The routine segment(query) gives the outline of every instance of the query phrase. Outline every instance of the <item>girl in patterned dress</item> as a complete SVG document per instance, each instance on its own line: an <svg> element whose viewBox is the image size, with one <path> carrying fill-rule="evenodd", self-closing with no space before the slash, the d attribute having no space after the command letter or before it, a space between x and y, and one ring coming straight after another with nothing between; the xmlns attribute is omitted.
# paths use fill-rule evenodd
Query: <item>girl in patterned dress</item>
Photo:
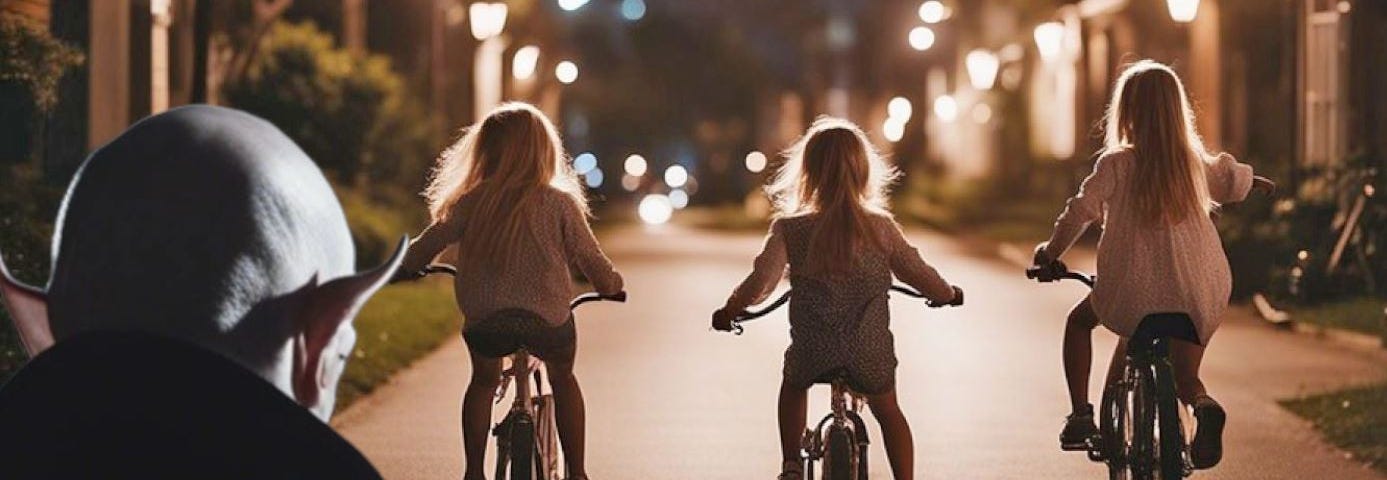
<svg viewBox="0 0 1387 480"><path fill-rule="evenodd" d="M492 403L501 372L501 358L522 347L546 362L556 407L556 421L570 479L587 479L584 466L584 402L573 368L576 351L576 331L567 305L575 292L569 266L575 266L601 294L620 293L624 281L601 250L587 222L588 206L576 174L567 163L556 129L541 111L527 104L511 103L497 108L441 155L426 193L433 222L410 246L400 272L417 272L448 246L457 246L459 265L454 291L466 322L462 333L471 356L472 376L463 400L462 415L466 479L485 479L483 464Z"/></svg>
<svg viewBox="0 0 1387 480"><path fill-rule="evenodd" d="M826 117L818 119L786 153L787 160L768 189L778 211L761 252L755 259L753 271L714 315L714 328L727 329L731 320L749 306L764 301L787 272L794 293L790 305L791 344L786 351L778 408L783 460L781 480L801 480L800 436L805 429L808 387L833 375L844 375L853 390L864 395L882 428L887 452L896 480L913 477L913 442L907 422L898 405L894 386L896 361L886 298L894 274L938 303L950 302L962 293L943 279L908 242L887 208L886 188L898 175L871 146L862 130L848 121Z"/></svg>
<svg viewBox="0 0 1387 480"><path fill-rule="evenodd" d="M1104 231L1098 247L1097 272L1099 279L1093 291L1071 310L1064 336L1064 364L1073 410L1060 437L1063 446L1078 446L1097 433L1092 406L1088 401L1088 380L1091 363L1091 331L1100 324L1123 337L1113 355L1108 381L1121 374L1126 342L1147 314L1176 312L1188 314L1198 334L1198 344L1177 340L1170 345L1180 399L1193 407L1199 425L1191 445L1191 460L1196 468L1209 468L1221 459L1221 435L1225 417L1224 409L1209 396L1199 376L1199 367L1206 345L1217 329L1231 293L1231 272L1210 213L1221 203L1242 201L1253 188L1270 192L1275 185L1229 155L1208 153L1195 129L1193 114L1182 83L1170 67L1151 61L1140 61L1127 68L1117 81L1108 110L1105 147L1091 173L1059 217L1050 240L1038 246L1034 262L1039 266L1053 265L1093 221L1100 221Z"/></svg>

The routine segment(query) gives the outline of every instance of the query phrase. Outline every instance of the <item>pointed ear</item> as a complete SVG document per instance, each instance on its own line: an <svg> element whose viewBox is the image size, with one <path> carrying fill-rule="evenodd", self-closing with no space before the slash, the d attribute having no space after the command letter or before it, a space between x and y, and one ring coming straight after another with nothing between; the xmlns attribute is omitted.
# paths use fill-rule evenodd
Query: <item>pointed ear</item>
<svg viewBox="0 0 1387 480"><path fill-rule="evenodd" d="M40 289L23 284L13 277L5 265L2 256L0 256L0 296L12 319L20 339L30 358L34 357L54 344L54 340L49 320L47 294Z"/></svg>
<svg viewBox="0 0 1387 480"><path fill-rule="evenodd" d="M295 375L292 381L296 397L301 404L311 409L318 407L325 390L330 393L334 388L344 362L329 351L344 324L349 324L360 309L379 288L388 282L402 262L408 243L407 236L399 242L396 251L389 260L372 270L331 280L321 285L311 285L299 293L304 295L298 317L300 333L295 336Z"/></svg>

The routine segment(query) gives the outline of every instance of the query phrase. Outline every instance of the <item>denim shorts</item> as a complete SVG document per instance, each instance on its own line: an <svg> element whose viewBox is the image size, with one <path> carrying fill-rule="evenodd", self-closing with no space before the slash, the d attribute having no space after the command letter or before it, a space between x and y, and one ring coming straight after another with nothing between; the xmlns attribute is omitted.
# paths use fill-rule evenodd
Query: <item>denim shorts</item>
<svg viewBox="0 0 1387 480"><path fill-rule="evenodd" d="M571 359L576 343L576 330L572 315L562 324L553 326L532 312L520 309L505 309L493 313L477 321L469 321L461 332L465 342L472 352L488 358L501 358L509 355L523 347L532 354L544 361Z"/></svg>

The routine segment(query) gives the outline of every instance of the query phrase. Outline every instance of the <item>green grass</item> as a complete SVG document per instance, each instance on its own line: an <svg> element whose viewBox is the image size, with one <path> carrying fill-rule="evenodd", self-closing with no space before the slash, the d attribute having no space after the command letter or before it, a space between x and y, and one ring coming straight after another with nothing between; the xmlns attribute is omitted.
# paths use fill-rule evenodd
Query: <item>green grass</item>
<svg viewBox="0 0 1387 480"><path fill-rule="evenodd" d="M1296 321L1303 321L1325 326L1350 330L1375 335L1384 335L1384 308L1387 308L1387 300L1368 296L1358 296L1310 306L1295 308L1291 312Z"/></svg>
<svg viewBox="0 0 1387 480"><path fill-rule="evenodd" d="M461 316L457 309L450 280L439 278L413 283L387 286L375 295L356 318L357 343L338 390L338 409L343 408L371 391L417 359L431 352L451 335L457 334L461 326Z"/></svg>
<svg viewBox="0 0 1387 480"><path fill-rule="evenodd" d="M1380 472L1387 473L1387 384L1375 385L1285 401L1281 404L1298 415L1309 420L1334 444L1350 452L1358 460L1368 464Z"/></svg>

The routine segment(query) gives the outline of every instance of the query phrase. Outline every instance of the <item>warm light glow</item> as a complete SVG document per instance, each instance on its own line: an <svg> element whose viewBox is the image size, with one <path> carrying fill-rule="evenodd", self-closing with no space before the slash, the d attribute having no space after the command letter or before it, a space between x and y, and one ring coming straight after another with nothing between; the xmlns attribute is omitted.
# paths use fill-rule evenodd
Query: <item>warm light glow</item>
<svg viewBox="0 0 1387 480"><path fill-rule="evenodd" d="M641 178L627 174L622 176L621 185L623 189L629 192L635 191L641 185Z"/></svg>
<svg viewBox="0 0 1387 480"><path fill-rule="evenodd" d="M683 189L673 189L668 196L669 200L674 209L683 209L689 204L689 196Z"/></svg>
<svg viewBox="0 0 1387 480"><path fill-rule="evenodd" d="M597 159L594 154L588 152L584 152L575 157L573 161L574 170L577 174L582 175L586 174L597 166Z"/></svg>
<svg viewBox="0 0 1387 480"><path fill-rule="evenodd" d="M637 21L644 17L646 10L646 3L642 0L623 0L620 7L620 13L626 20L633 21Z"/></svg>
<svg viewBox="0 0 1387 480"><path fill-rule="evenodd" d="M587 186L591 188L600 188L604 179L604 172L599 168L594 168L586 173L585 178Z"/></svg>
<svg viewBox="0 0 1387 480"><path fill-rule="evenodd" d="M528 45L517 50L513 57L512 68L513 77L520 80L525 80L531 78L535 73L540 52L538 46Z"/></svg>
<svg viewBox="0 0 1387 480"><path fill-rule="evenodd" d="M647 162L643 157L637 154L632 154L625 159L624 165L624 169L626 173L632 176L637 177L643 176L647 171Z"/></svg>
<svg viewBox="0 0 1387 480"><path fill-rule="evenodd" d="M898 118L903 122L909 119L913 112L912 104L909 100L900 96L898 96L891 99L888 103L888 116L894 118Z"/></svg>
<svg viewBox="0 0 1387 480"><path fill-rule="evenodd" d="M1337 9L1340 14L1348 14L1352 9L1351 3L1347 0L1340 0L1337 5Z"/></svg>
<svg viewBox="0 0 1387 480"><path fill-rule="evenodd" d="M896 117L892 117L885 120L883 127L883 134L886 139L891 142L898 142L904 136L905 119Z"/></svg>
<svg viewBox="0 0 1387 480"><path fill-rule="evenodd" d="M936 40L935 33L929 27L923 26L917 26L909 32L908 40L911 47L918 51L925 51L932 47Z"/></svg>
<svg viewBox="0 0 1387 480"><path fill-rule="evenodd" d="M471 20L471 34L478 40L484 40L499 35L504 29L508 8L504 2L478 2L470 5L469 15Z"/></svg>
<svg viewBox="0 0 1387 480"><path fill-rule="evenodd" d="M999 61L996 55L984 49L974 49L967 54L965 61L971 85L978 90L990 90L995 82L999 67Z"/></svg>
<svg viewBox="0 0 1387 480"><path fill-rule="evenodd" d="M590 0L558 0L558 4L563 10L568 11L573 11L578 9L582 7L587 4Z"/></svg>
<svg viewBox="0 0 1387 480"><path fill-rule="evenodd" d="M684 166L678 165L674 165L667 168L664 174L665 183L672 188L679 188L684 186L688 180L688 173Z"/></svg>
<svg viewBox="0 0 1387 480"><path fill-rule="evenodd" d="M972 108L971 116L975 123L982 124L987 124L991 119L993 115L992 107L985 103L978 103Z"/></svg>
<svg viewBox="0 0 1387 480"><path fill-rule="evenodd" d="M918 11L919 18L927 23L937 23L945 19L948 12L946 7L939 0L928 0L921 5Z"/></svg>
<svg viewBox="0 0 1387 480"><path fill-rule="evenodd" d="M939 120L947 123L952 122L956 119L958 111L958 105L955 99L949 95L943 95L935 99L933 106L934 113Z"/></svg>
<svg viewBox="0 0 1387 480"><path fill-rule="evenodd" d="M748 171L752 173L758 173L764 170L767 165L768 160L765 154L759 151L752 151L745 156L745 166Z"/></svg>
<svg viewBox="0 0 1387 480"><path fill-rule="evenodd" d="M559 63L555 69L555 76L562 84L570 84L577 80L579 73L577 65L571 61L566 60Z"/></svg>
<svg viewBox="0 0 1387 480"><path fill-rule="evenodd" d="M651 225L656 225L663 224L669 221L672 216L673 210L673 205L668 196L660 194L651 194L645 196L638 205L638 215L644 223Z"/></svg>
<svg viewBox="0 0 1387 480"><path fill-rule="evenodd" d="M1175 22L1186 23L1193 21L1197 16L1200 0L1167 0L1167 6L1171 17Z"/></svg>
<svg viewBox="0 0 1387 480"><path fill-rule="evenodd" d="M1034 30L1034 40L1041 57L1045 62L1051 62L1058 59L1063 47L1064 25L1058 22L1048 22L1038 25Z"/></svg>

